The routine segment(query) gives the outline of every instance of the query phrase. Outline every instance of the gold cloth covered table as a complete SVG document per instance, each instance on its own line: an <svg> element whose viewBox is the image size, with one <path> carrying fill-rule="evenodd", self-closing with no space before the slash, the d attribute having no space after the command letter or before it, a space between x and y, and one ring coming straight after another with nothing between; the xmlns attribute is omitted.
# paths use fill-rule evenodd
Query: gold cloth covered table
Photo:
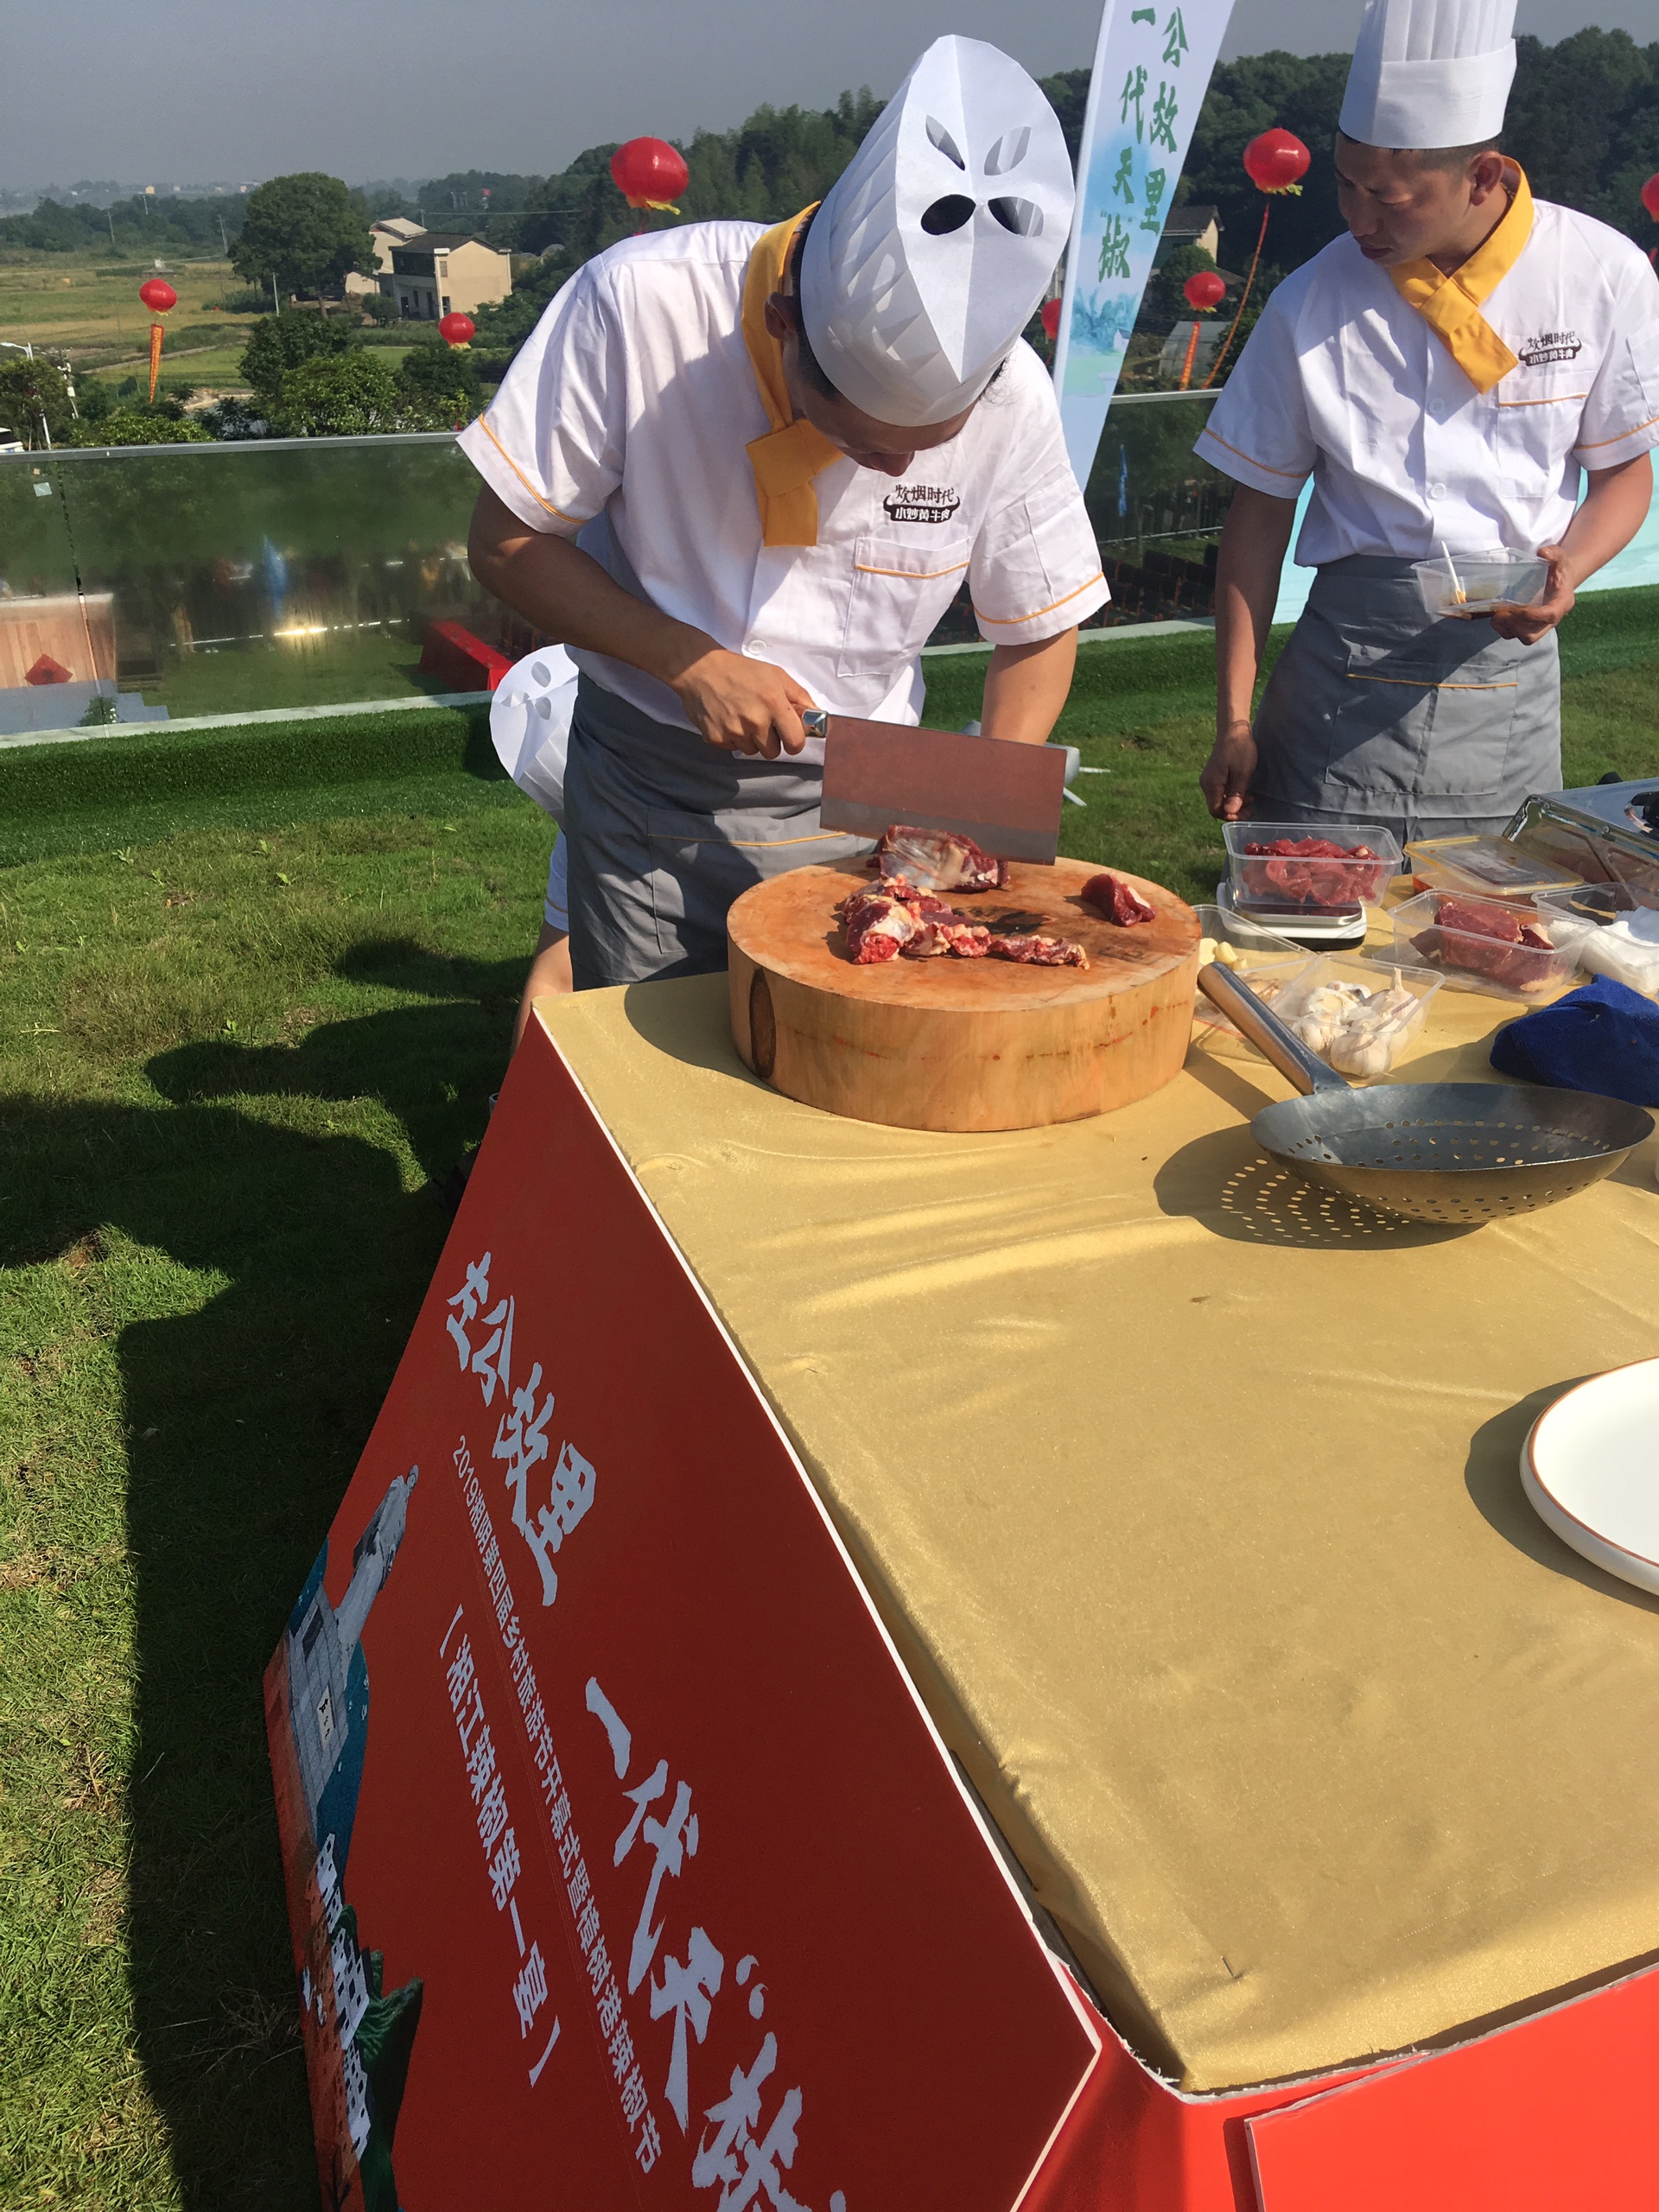
<svg viewBox="0 0 1659 2212"><path fill-rule="evenodd" d="M1467 1231L1389 1226L1285 1179L1258 1154L1248 1116L1288 1087L1236 1039L1197 1040L1176 1083L1135 1108L1086 1122L986 1136L924 1134L841 1120L783 1099L747 1075L729 1044L723 976L543 1001L537 1009L721 1316L826 1500L935 1717L1122 2032L1190 2091L1255 2082L1423 2041L1659 1948L1659 1602L1601 1574L1548 1534L1522 1499L1516 1454L1539 1408L1575 1378L1659 1351L1659 1197L1649 1143L1609 1182L1552 1210ZM1446 989L1406 1072L1411 1079L1487 1077L1490 1034L1518 1008Z"/></svg>

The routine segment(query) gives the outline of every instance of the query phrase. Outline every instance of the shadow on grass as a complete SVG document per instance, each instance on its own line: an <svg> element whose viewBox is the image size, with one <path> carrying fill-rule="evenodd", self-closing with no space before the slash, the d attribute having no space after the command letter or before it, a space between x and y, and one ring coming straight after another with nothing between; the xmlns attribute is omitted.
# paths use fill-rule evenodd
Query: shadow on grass
<svg viewBox="0 0 1659 2212"><path fill-rule="evenodd" d="M319 1027L296 1046L253 1046L219 1038L179 1047L152 1058L145 1070L152 1083L175 1106L199 1106L210 1101L261 1096L344 1102L376 1097L399 1120L428 1179L440 1186L466 1144L481 1135L488 1095L499 1086L526 962L486 962L437 955L407 939L365 939L347 949L334 965L349 980L424 995L428 1005L397 1007Z"/></svg>
<svg viewBox="0 0 1659 2212"><path fill-rule="evenodd" d="M156 1108L0 1100L0 1137L10 1172L0 1211L0 1263L44 1262L88 1237L105 1253L123 1237L227 1284L194 1311L165 1313L197 1287L117 1256L110 1274L129 1441L127 1518L135 1609L128 1926L136 2047L168 2133L181 2202L194 2212L288 2212L315 2202L315 2181L263 1722L260 1677L379 1408L449 1225L429 1191L406 1192L391 1154L353 1135L313 1135L238 1110L232 1097L380 1098L404 1123L428 1173L441 1177L484 1126L486 1095L499 1082L519 965L429 963L410 948L360 946L354 956L387 982L426 975L431 1002L326 1025L293 1050L196 1045L160 1056L149 1071L169 1103Z"/></svg>

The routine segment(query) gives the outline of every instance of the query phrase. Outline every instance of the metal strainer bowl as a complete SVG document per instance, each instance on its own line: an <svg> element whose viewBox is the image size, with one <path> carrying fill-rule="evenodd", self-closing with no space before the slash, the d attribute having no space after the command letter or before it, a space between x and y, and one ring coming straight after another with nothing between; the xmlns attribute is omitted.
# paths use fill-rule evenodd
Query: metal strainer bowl
<svg viewBox="0 0 1659 2212"><path fill-rule="evenodd" d="M1253 992L1228 970L1212 963L1199 972L1199 987L1304 1096L1266 1107L1251 1121L1252 1132L1271 1159L1308 1180L1407 1219L1470 1225L1547 1206L1584 1189L1612 1172L1655 1128L1647 1112L1620 1101L1591 1093L1495 1084L1384 1084L1358 1091L1311 1052Z"/></svg>

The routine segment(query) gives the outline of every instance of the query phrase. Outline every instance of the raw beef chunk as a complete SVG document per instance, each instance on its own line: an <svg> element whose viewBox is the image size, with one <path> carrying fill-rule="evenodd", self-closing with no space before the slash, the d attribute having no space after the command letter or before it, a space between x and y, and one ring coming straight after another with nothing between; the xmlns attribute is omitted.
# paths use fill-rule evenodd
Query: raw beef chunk
<svg viewBox="0 0 1659 2212"><path fill-rule="evenodd" d="M884 888L897 893L996 888L1007 883L1007 864L985 853L974 841L960 835L897 823L886 830L870 860L883 879Z"/></svg>
<svg viewBox="0 0 1659 2212"><path fill-rule="evenodd" d="M1084 902L1111 923L1123 927L1156 920L1156 909L1124 882L1104 871L1090 879L1084 886L1080 895Z"/></svg>
<svg viewBox="0 0 1659 2212"><path fill-rule="evenodd" d="M873 891L857 893L845 901L841 910L848 946L855 964L870 964L895 958L930 929L927 922L902 900Z"/></svg>
<svg viewBox="0 0 1659 2212"><path fill-rule="evenodd" d="M1460 969L1523 993L1546 988L1554 970L1554 949L1548 936L1535 925L1522 922L1517 912L1503 906L1447 897L1440 903L1437 923L1412 939L1413 945L1432 965Z"/></svg>
<svg viewBox="0 0 1659 2212"><path fill-rule="evenodd" d="M1087 969L1089 963L1085 949L1075 941L1038 934L1022 935L1001 935L991 934L988 949L989 956L1026 964L1065 965Z"/></svg>
<svg viewBox="0 0 1659 2212"><path fill-rule="evenodd" d="M1363 843L1347 849L1331 840L1310 836L1300 840L1282 839L1248 843L1244 850L1251 863L1243 870L1244 895L1259 903L1280 903L1316 910L1332 910L1351 906L1378 897L1389 867Z"/></svg>

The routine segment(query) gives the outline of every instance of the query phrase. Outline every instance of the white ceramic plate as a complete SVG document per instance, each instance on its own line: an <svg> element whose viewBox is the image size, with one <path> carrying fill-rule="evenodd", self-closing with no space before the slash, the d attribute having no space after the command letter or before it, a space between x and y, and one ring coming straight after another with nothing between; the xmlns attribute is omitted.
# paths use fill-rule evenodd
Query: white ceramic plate
<svg viewBox="0 0 1659 2212"><path fill-rule="evenodd" d="M1612 1370L1568 1391L1538 1418L1522 1448L1521 1472L1527 1496L1545 1522L1572 1548L1604 1570L1659 1594L1659 1358Z"/></svg>

